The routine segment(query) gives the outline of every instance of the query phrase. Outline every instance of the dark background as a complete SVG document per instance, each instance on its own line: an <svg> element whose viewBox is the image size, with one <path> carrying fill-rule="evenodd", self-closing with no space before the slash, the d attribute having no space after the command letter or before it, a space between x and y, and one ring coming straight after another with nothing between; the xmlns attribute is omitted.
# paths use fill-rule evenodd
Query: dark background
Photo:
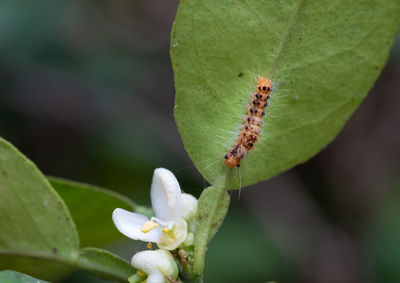
<svg viewBox="0 0 400 283"><path fill-rule="evenodd" d="M153 170L157 167L166 167L175 173L184 191L191 193L198 197L207 184L197 172L184 150L173 117L173 76L169 56L169 35L178 1L153 0L133 1L68 0L60 1L21 1L3 0L0 4L0 135L11 142L39 166L45 174L91 183L123 193L140 204L149 204L149 189ZM400 110L400 40L399 35L385 69L366 99L335 140L310 161L268 181L243 189L239 198L237 192L233 192L231 207L227 218L206 254L205 282L264 282L268 281L320 283L375 282L400 282ZM64 282L104 282L83 272L77 272ZM132 256L119 247L116 251L128 259Z"/></svg>

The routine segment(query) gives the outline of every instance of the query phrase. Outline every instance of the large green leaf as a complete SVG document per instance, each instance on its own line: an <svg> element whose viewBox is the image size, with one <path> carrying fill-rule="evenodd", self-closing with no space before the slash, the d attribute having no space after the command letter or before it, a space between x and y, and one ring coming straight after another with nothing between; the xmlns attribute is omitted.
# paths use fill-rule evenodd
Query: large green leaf
<svg viewBox="0 0 400 283"><path fill-rule="evenodd" d="M0 236L0 269L12 269L24 272L40 278L59 279L72 270L70 266L74 264L77 259L79 251L79 241L77 231L70 215L64 203L35 165L20 153L8 142L0 138L0 225L1 229Z"/></svg>
<svg viewBox="0 0 400 283"><path fill-rule="evenodd" d="M400 2L396 0L333 1L329 0L290 0L286 1L238 0L183 0L180 4L171 37L171 56L175 77L176 96L175 105L175 116L186 150L198 169L211 184L230 189L248 185L271 177L297 164L308 160L334 138L363 99L378 76L386 60L400 21ZM223 164L224 156L236 140L250 101L250 96L255 90L258 75L270 77L274 84L259 140L242 161L240 169L231 169Z"/></svg>
<svg viewBox="0 0 400 283"><path fill-rule="evenodd" d="M107 251L94 248L84 248L80 252L78 234L74 222L64 202L33 163L26 158L8 142L0 138L0 258L0 269L10 269L20 271L41 278L52 281L59 280L78 268L115 280L126 282L128 277L136 271L127 262ZM108 198L110 203L130 208L129 202L104 191L86 188L81 188L82 194L75 193L74 197L95 197L103 203L103 208L109 210L103 198ZM68 189L68 182L53 179L54 184L58 182L58 186L68 201L75 204ZM116 230L108 223L103 226L89 225L95 232L100 233L101 228ZM105 219L91 218L95 221L106 221L111 218L111 212L106 215L99 214ZM88 242L96 242L89 239L90 231L82 230ZM101 237L102 241L111 237L108 231L103 231L107 237ZM86 205L81 202L81 207L72 207L78 212ZM87 200L86 204L90 204L90 200ZM84 214L89 215L87 210ZM84 225L83 221L78 224Z"/></svg>
<svg viewBox="0 0 400 283"><path fill-rule="evenodd" d="M65 202L71 213L78 230L81 246L94 246L103 245L112 241L124 237L115 227L112 221L112 213L115 208L123 208L134 212L134 203L127 198L114 192L90 185L52 177L48 177L51 184Z"/></svg>
<svg viewBox="0 0 400 283"><path fill-rule="evenodd" d="M5 271L0 271L0 282L5 283L48 283L48 282L40 280L37 279L22 273L9 270L3 270Z"/></svg>

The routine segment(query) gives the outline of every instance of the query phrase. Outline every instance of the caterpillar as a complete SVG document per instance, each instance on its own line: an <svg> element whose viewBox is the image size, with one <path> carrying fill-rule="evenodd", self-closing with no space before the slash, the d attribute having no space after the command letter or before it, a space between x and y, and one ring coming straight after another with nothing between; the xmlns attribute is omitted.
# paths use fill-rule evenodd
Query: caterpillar
<svg viewBox="0 0 400 283"><path fill-rule="evenodd" d="M244 117L244 122L241 128L241 131L237 140L225 156L225 164L229 167L240 167L240 161L250 149L252 149L257 141L260 131L260 127L262 123L262 118L265 114L265 109L268 105L269 94L272 89L272 82L268 78L258 77L257 91L252 94L251 98L251 102L247 109L249 114Z"/></svg>

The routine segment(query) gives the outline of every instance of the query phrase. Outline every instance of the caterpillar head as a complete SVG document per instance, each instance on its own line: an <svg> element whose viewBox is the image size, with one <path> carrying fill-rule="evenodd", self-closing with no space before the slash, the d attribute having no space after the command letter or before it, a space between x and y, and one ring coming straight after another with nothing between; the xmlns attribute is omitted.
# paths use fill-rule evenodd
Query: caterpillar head
<svg viewBox="0 0 400 283"><path fill-rule="evenodd" d="M231 168L238 167L240 167L240 159L236 156L230 153L229 153L225 155L225 161L224 161L227 166Z"/></svg>
<svg viewBox="0 0 400 283"><path fill-rule="evenodd" d="M258 77L257 90L262 93L267 94L272 90L272 83L268 78L260 77L260 76Z"/></svg>

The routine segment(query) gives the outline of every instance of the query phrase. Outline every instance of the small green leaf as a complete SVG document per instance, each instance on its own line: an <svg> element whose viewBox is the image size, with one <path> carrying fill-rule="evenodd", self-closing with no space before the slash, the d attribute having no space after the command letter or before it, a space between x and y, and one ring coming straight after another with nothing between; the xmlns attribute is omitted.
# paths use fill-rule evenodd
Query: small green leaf
<svg viewBox="0 0 400 283"><path fill-rule="evenodd" d="M196 219L196 235L206 234L207 243L209 242L218 230L227 212L229 206L230 198L228 194L220 189L214 187L210 187L205 189L199 198Z"/></svg>
<svg viewBox="0 0 400 283"><path fill-rule="evenodd" d="M0 271L0 282L3 283L48 283L47 281L43 281L32 277L22 273L9 270L3 270L5 271Z"/></svg>
<svg viewBox="0 0 400 283"><path fill-rule="evenodd" d="M94 248L89 247L81 250L79 257L78 264L80 268L91 272L104 279L117 280L121 282L127 282L128 278L133 275L136 271L128 262L121 258L105 250Z"/></svg>
<svg viewBox="0 0 400 283"><path fill-rule="evenodd" d="M124 237L115 227L112 221L112 213L115 208L122 208L131 211L135 211L135 204L127 198L117 193L104 189L90 185L52 177L48 177L50 183L62 198L71 212L74 221L77 227L82 247L89 246L96 246L103 245L112 241Z"/></svg>
<svg viewBox="0 0 400 283"><path fill-rule="evenodd" d="M200 276L202 272L203 268L206 249L208 243L218 230L228 210L230 198L225 190L213 187L210 187L204 190L199 199L196 217L196 232L194 236L194 263L193 272L195 276Z"/></svg>
<svg viewBox="0 0 400 283"><path fill-rule="evenodd" d="M0 138L0 225L1 229L0 238L0 269L12 269L28 273L36 277L52 280L61 278L72 271L71 265L77 260L79 249L79 241L76 229L68 210L63 201L54 190L46 179L32 162L26 158L8 142Z"/></svg>
<svg viewBox="0 0 400 283"><path fill-rule="evenodd" d="M235 189L267 179L309 159L334 138L364 98L384 66L400 22L400 2L396 0L329 1L303 0L275 1L249 0L245 1L229 0L189 0L180 3L171 37L171 58L173 65L176 91L175 118L187 152L203 176L214 186ZM269 77L274 84L259 140L251 151L242 159L240 170L228 168L224 163L224 156L237 139L251 94L256 90L257 75Z"/></svg>

